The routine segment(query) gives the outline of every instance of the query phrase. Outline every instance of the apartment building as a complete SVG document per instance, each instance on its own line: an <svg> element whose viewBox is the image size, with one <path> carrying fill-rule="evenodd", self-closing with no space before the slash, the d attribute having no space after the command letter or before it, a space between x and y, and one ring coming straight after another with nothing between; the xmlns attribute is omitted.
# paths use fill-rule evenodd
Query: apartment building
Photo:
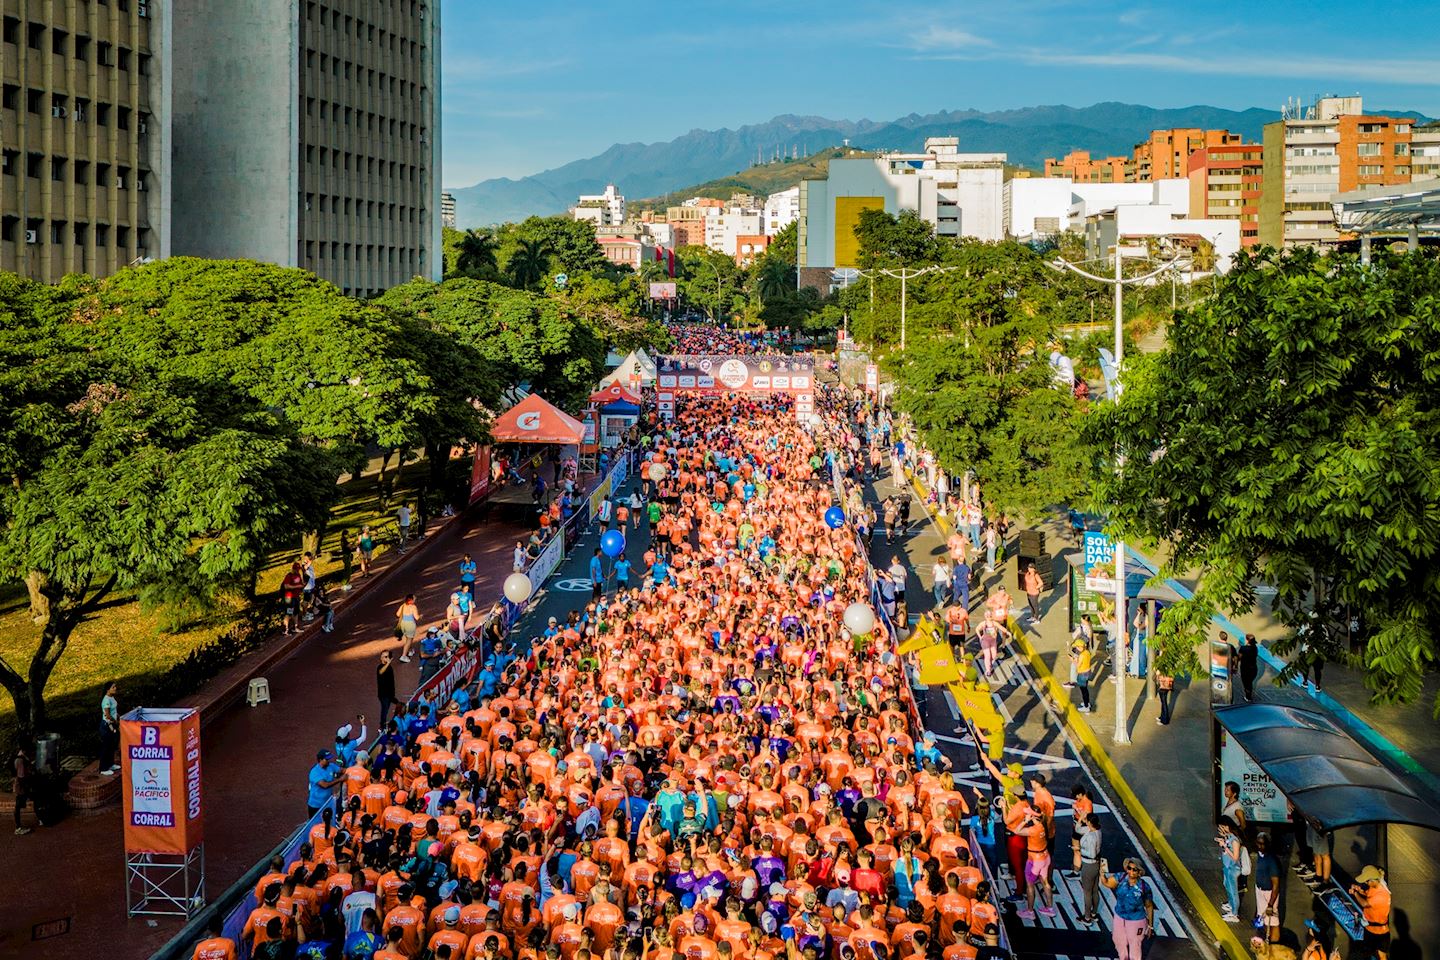
<svg viewBox="0 0 1440 960"><path fill-rule="evenodd" d="M418 275L440 279L440 200L439 5L413 0L305 0L175 0L174 35L174 163L176 168L174 252L209 257L248 257L311 270L351 295L370 296Z"/></svg>
<svg viewBox="0 0 1440 960"><path fill-rule="evenodd" d="M594 223L597 229L618 226L624 223L626 218L626 200L614 184L609 184L601 194L591 195L580 195L575 206L572 210L572 216L577 220L586 220Z"/></svg>
<svg viewBox="0 0 1440 960"><path fill-rule="evenodd" d="M1135 145L1126 172L1126 179L1131 182L1147 182L1188 177L1190 157L1201 148L1243 143L1243 136L1226 130L1207 130L1199 128L1171 128L1152 131L1148 139Z"/></svg>
<svg viewBox="0 0 1440 960"><path fill-rule="evenodd" d="M4 79L0 108L0 268L49 283L72 271L104 275L142 258L169 255L168 213L170 182L168 110L156 91L163 66L157 52L167 31L168 8L140 0L3 0L3 40L0 44L0 76Z"/></svg>
<svg viewBox="0 0 1440 960"><path fill-rule="evenodd" d="M441 192L441 223L443 228L457 229L456 201L454 196L447 192Z"/></svg>
<svg viewBox="0 0 1440 960"><path fill-rule="evenodd" d="M1411 165L1412 181L1419 181L1440 176L1440 121L1430 121L1413 127L1411 138Z"/></svg>
<svg viewBox="0 0 1440 960"><path fill-rule="evenodd" d="M1275 246L1332 245L1343 239L1335 224L1331 201L1335 194L1370 186L1404 184L1440 173L1440 135L1425 126L1417 133L1413 119L1365 114L1362 97L1321 97L1312 105L1288 104L1281 119L1266 125L1264 133L1264 157L1259 226L1259 242ZM1417 145L1425 151L1420 172L1415 169L1413 151Z"/></svg>
<svg viewBox="0 0 1440 960"><path fill-rule="evenodd" d="M1263 170L1263 144L1230 143L1222 146L1208 146L1195 151L1188 160L1188 177L1190 185L1190 215L1197 218L1240 221L1240 244L1247 247L1259 244L1259 209Z"/></svg>
<svg viewBox="0 0 1440 960"><path fill-rule="evenodd" d="M1118 156L1093 159L1089 151L1073 150L1061 159L1047 158L1045 162L1045 178L1065 178L1075 182L1098 182L1121 183L1126 182L1126 170L1129 158Z"/></svg>

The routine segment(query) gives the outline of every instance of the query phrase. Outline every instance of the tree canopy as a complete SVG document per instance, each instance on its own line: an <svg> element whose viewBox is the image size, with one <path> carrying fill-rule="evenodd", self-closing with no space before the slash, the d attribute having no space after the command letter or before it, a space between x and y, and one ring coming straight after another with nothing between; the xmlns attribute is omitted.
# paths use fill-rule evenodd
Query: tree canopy
<svg viewBox="0 0 1440 960"><path fill-rule="evenodd" d="M1158 632L1188 648L1213 609L1253 606L1257 582L1277 588L1277 611L1293 627L1314 621L1322 627L1354 614L1361 621L1364 647L1357 657L1374 696L1385 702L1414 700L1435 660L1440 605L1440 411L1437 407L1440 345L1440 263L1434 256L1378 254L1371 268L1348 256L1301 251L1241 256L1206 300L1175 315L1165 350L1127 360L1121 403L1098 405L1085 430L1098 464L1097 494L1118 534L1169 543L1173 569L1202 571L1196 599L1167 615ZM1332 633L1300 652L1292 641L1279 649L1298 653L1294 667L1317 655L1344 656ZM1117 477L1110 467L1110 452L1125 452L1125 468Z"/></svg>

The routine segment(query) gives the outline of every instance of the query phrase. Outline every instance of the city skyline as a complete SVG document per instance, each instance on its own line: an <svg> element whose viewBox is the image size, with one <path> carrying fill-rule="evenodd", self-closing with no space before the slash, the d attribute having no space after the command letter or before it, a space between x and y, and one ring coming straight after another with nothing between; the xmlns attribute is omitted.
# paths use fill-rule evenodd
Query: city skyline
<svg viewBox="0 0 1440 960"><path fill-rule="evenodd" d="M586 9L544 1L526 6L523 16L484 11L454 0L444 0L444 185L454 189L496 176L520 177L601 152L615 143L666 141L693 129L733 128L788 113L856 120L963 109L996 110L1057 103L1081 106L1110 99L1162 108L1204 104L1234 109L1278 109L1287 98L1363 92L1368 108L1440 114L1440 77L1427 57L1424 29L1379 35L1335 29L1354 8L1338 3L1284 4L1247 12L1243 24L1140 3L1109 11L1057 0L1035 0L993 8L971 3L932 4L896 10L863 0L831 4L823 21L814 21L808 8L794 3L693 3L657 16L651 7ZM1420 25L1436 16L1426 2L1388 4L1389 20ZM846 61L864 69L828 70Z"/></svg>

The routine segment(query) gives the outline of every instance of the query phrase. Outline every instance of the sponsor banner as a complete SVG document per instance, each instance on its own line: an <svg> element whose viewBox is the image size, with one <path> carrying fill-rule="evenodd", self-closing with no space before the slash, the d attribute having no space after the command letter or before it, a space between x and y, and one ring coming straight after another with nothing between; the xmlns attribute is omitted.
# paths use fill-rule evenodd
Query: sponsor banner
<svg viewBox="0 0 1440 960"><path fill-rule="evenodd" d="M589 498L589 512L592 517L598 516L600 511L600 506L609 494L611 490L611 479L608 475L600 483L592 493Z"/></svg>
<svg viewBox="0 0 1440 960"><path fill-rule="evenodd" d="M677 295L677 286L676 282L651 282L649 285L649 297L652 299L676 299Z"/></svg>
<svg viewBox="0 0 1440 960"><path fill-rule="evenodd" d="M878 392L879 381L878 366L872 363L866 365L865 372L865 387L867 392L874 393Z"/></svg>
<svg viewBox="0 0 1440 960"><path fill-rule="evenodd" d="M790 393L811 391L813 383L813 360L808 357L773 355L707 355L701 356L674 355L657 357L659 398L665 401L664 391L677 391L707 394L735 392L764 393Z"/></svg>
<svg viewBox="0 0 1440 960"><path fill-rule="evenodd" d="M1093 592L1112 593L1119 589L1115 566L1116 562L1114 542L1103 532L1095 531L1086 531L1084 538L1084 582L1086 589Z"/></svg>
<svg viewBox="0 0 1440 960"><path fill-rule="evenodd" d="M477 445L475 450L471 476L469 501L472 505L484 499L491 491L493 484L491 472L491 448L487 445Z"/></svg>
<svg viewBox="0 0 1440 960"><path fill-rule="evenodd" d="M122 716L120 726L124 838L126 853L186 854L202 842L203 824L200 776L200 728L198 711L191 709L158 709L140 708Z"/></svg>
<svg viewBox="0 0 1440 960"><path fill-rule="evenodd" d="M417 689L413 699L424 699L443 706L455 690L470 683L478 671L480 664L479 651L463 644L457 653L433 676L423 685Z"/></svg>
<svg viewBox="0 0 1440 960"><path fill-rule="evenodd" d="M1222 727L1219 732L1220 738L1220 782L1214 786L1221 793L1220 806L1224 805L1223 784L1231 780L1239 785L1239 797L1249 819L1255 822L1270 823L1284 823L1288 821L1287 799L1261 767L1236 742Z"/></svg>

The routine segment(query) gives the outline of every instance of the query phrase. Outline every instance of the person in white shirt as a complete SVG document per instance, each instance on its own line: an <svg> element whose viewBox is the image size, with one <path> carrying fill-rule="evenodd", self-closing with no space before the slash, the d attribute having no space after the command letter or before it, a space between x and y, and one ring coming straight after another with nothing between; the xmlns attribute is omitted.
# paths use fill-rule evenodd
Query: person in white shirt
<svg viewBox="0 0 1440 960"><path fill-rule="evenodd" d="M522 572L527 562L527 554L523 542L517 541L514 549L513 556L512 568L514 572Z"/></svg>
<svg viewBox="0 0 1440 960"><path fill-rule="evenodd" d="M933 584L932 588L936 609L943 608L949 594L952 578L950 566L947 560L943 556L932 565Z"/></svg>
<svg viewBox="0 0 1440 960"><path fill-rule="evenodd" d="M402 503L397 512L397 519L400 537L400 546L403 547L407 543L412 519L411 509L407 503Z"/></svg>

